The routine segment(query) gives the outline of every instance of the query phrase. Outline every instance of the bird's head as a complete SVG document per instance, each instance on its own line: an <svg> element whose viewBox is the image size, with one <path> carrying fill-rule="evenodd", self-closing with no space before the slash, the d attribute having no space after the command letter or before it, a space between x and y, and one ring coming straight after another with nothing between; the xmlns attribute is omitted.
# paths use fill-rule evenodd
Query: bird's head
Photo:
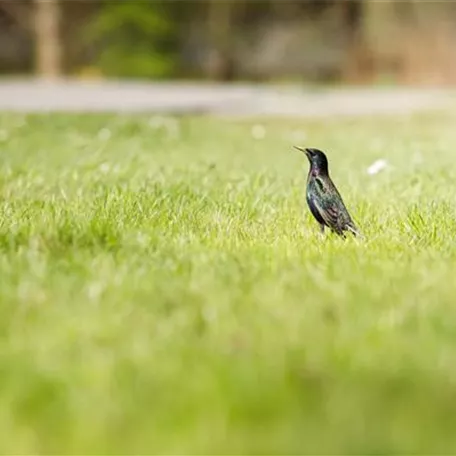
<svg viewBox="0 0 456 456"><path fill-rule="evenodd" d="M294 145L294 148L302 152L306 155L308 159L312 169L319 172L326 173L328 172L328 161L326 155L321 150L314 148L302 148Z"/></svg>

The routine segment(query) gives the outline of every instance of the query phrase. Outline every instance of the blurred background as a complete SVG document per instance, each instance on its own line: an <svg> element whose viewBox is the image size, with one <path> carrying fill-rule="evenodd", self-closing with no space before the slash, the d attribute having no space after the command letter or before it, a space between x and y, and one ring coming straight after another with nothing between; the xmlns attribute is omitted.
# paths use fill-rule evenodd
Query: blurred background
<svg viewBox="0 0 456 456"><path fill-rule="evenodd" d="M0 0L0 75L36 75L46 78L72 77L91 78L136 78L154 80L174 80L253 81L257 82L280 81L341 84L452 85L456 80L456 2L383 1L355 0L351 1L329 0L260 1L188 0L113 1L93 0L64 1L60 0Z"/></svg>

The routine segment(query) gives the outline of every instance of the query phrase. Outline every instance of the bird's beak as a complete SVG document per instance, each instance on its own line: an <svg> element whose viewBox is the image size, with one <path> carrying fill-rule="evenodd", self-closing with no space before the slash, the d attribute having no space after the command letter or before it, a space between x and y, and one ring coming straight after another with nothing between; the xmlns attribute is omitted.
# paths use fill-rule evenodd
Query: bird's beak
<svg viewBox="0 0 456 456"><path fill-rule="evenodd" d="M304 153L307 157L308 158L310 159L310 154L308 150L309 149L302 148L298 146L292 146L299 151Z"/></svg>

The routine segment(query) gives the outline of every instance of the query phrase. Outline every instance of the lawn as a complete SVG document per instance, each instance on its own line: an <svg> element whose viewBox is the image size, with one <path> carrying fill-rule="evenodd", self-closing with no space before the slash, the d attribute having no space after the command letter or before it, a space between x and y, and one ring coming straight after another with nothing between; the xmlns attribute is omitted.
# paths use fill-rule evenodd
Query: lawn
<svg viewBox="0 0 456 456"><path fill-rule="evenodd" d="M95 454L118 453L241 454L340 453L456 453L456 217L455 114L433 114L407 117L313 120L242 120L189 117L82 115L39 115L0 114L0 454L60 453ZM306 158L291 147L293 143L327 150L332 176L365 240L321 235L305 204ZM373 176L366 172L370 164L381 157L389 162L388 168Z"/></svg>

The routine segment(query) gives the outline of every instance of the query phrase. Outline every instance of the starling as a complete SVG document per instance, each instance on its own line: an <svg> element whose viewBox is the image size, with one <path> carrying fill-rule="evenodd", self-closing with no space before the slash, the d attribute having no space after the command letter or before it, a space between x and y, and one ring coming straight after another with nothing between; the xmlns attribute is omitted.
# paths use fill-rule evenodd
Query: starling
<svg viewBox="0 0 456 456"><path fill-rule="evenodd" d="M350 216L336 187L329 176L328 167L328 161L326 155L320 150L313 148L302 148L294 146L297 150L305 153L310 163L310 167L307 182L306 197L308 205L312 214L320 225L321 230L323 233L326 225L332 231L345 238L345 232L348 231L355 235L361 236L356 226Z"/></svg>

